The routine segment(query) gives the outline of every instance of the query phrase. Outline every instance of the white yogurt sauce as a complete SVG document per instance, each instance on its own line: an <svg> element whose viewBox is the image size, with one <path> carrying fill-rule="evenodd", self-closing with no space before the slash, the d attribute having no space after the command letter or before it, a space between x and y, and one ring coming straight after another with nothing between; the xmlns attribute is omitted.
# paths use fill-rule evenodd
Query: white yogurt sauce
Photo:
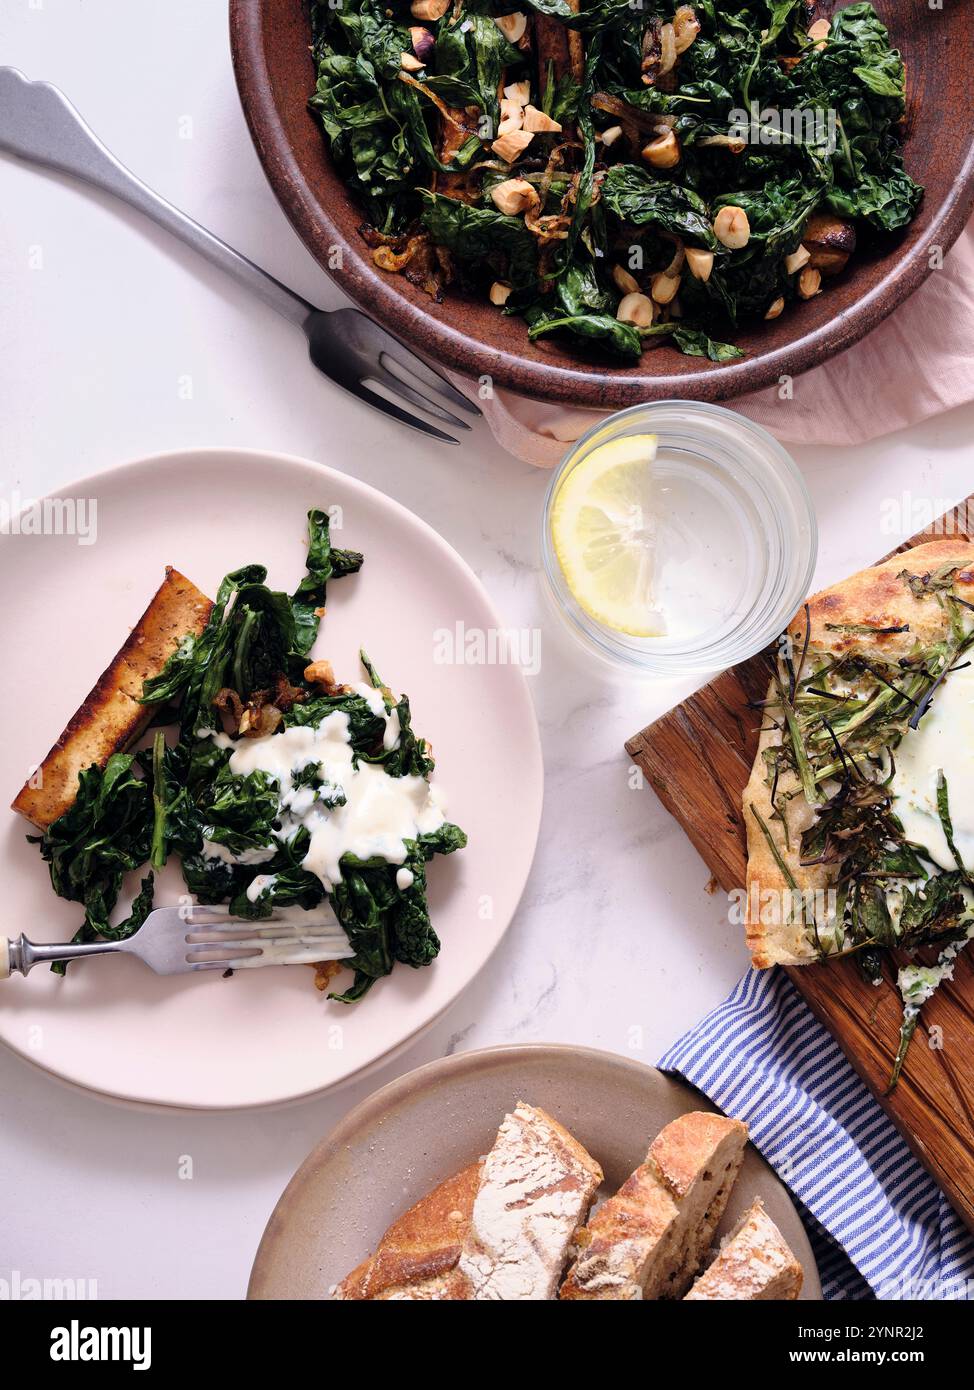
<svg viewBox="0 0 974 1390"><path fill-rule="evenodd" d="M347 852L361 859L378 857L392 864L403 864L406 857L405 841L437 830L446 820L433 788L421 776L390 777L381 765L354 765L347 714L337 710L324 718L318 727L295 726L265 737L232 742L224 734L213 735L218 746L233 748L228 767L235 776L244 776L259 770L276 780L281 792L281 839L291 839L302 826L310 833L310 846L301 865L317 876L329 891L341 880L340 860ZM329 809L309 788L293 788L293 776L309 766L319 765L321 777L331 786L343 788L346 804ZM395 747L400 731L397 712L386 714L380 693L364 686L359 693L379 696L373 708L386 720L384 747Z"/></svg>
<svg viewBox="0 0 974 1390"><path fill-rule="evenodd" d="M919 963L907 965L900 970L898 976L898 986L907 1008L917 1012L933 995L942 982L953 978L955 960L974 936L974 921L963 938L950 944L943 950L935 963L929 967Z"/></svg>
<svg viewBox="0 0 974 1390"><path fill-rule="evenodd" d="M966 667L948 676L934 695L931 705L916 729L908 731L894 753L895 773L892 784L893 810L901 822L907 839L923 846L941 869L952 870L957 866L946 839L937 809L938 775L942 771L946 779L954 842L965 865L974 867L974 667Z"/></svg>
<svg viewBox="0 0 974 1390"><path fill-rule="evenodd" d="M246 896L251 903L256 903L262 894L271 889L276 881L277 876L272 874L257 874L246 890Z"/></svg>
<svg viewBox="0 0 974 1390"><path fill-rule="evenodd" d="M351 689L365 700L373 714L386 720L383 738L383 751L391 751L398 743L401 729L398 711L394 706L390 711L386 711L382 692L365 683L352 684Z"/></svg>

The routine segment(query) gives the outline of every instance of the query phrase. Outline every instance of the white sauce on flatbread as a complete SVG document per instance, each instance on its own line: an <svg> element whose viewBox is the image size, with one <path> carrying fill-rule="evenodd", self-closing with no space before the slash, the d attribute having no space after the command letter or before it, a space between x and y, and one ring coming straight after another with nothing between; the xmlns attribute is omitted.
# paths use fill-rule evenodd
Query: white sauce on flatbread
<svg viewBox="0 0 974 1390"><path fill-rule="evenodd" d="M894 753L895 773L892 784L893 810L901 822L907 839L924 847L938 866L946 871L958 867L948 846L937 808L938 778L941 770L946 780L954 843L965 865L974 868L974 665L951 673L934 695L930 707L915 730L909 730Z"/></svg>

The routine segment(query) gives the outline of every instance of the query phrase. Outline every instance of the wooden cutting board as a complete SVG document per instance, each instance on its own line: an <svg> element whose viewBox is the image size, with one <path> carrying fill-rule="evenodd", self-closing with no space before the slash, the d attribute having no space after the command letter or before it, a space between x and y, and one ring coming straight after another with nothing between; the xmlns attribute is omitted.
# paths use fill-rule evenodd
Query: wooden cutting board
<svg viewBox="0 0 974 1390"><path fill-rule="evenodd" d="M959 957L952 982L946 982L924 1008L898 1086L891 1097L885 1093L898 1042L901 1006L891 973L879 989L866 983L852 959L788 970L789 976L821 1022L829 1029L916 1155L943 1188L964 1221L974 1231L974 967L970 949ZM746 840L741 798L754 760L761 719L749 702L765 698L771 673L770 650L730 669L627 742L626 748L668 810L677 818L725 893L745 886ZM961 528L974 503L974 494L932 529L899 546L894 554L941 534L971 537ZM743 933L743 925L727 927Z"/></svg>

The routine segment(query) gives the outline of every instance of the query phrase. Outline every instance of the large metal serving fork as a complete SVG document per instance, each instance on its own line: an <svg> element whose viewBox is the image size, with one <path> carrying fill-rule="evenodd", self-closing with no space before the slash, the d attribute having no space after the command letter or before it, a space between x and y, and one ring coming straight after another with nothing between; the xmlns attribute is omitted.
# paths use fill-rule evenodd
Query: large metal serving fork
<svg viewBox="0 0 974 1390"><path fill-rule="evenodd" d="M0 66L0 148L39 165L77 177L127 202L248 288L307 335L312 363L329 379L364 402L408 426L444 442L456 444L458 440L383 396L376 387L418 407L446 424L467 431L469 424L427 393L432 392L468 414L479 415L481 410L440 374L364 314L350 307L331 311L317 309L154 192L111 154L60 90L49 83L30 81L16 68Z"/></svg>

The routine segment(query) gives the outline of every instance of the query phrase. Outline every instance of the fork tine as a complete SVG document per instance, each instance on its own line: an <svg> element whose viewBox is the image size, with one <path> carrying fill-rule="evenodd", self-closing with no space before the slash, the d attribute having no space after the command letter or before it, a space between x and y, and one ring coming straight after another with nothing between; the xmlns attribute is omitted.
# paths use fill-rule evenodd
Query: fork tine
<svg viewBox="0 0 974 1390"><path fill-rule="evenodd" d="M381 353L375 379L397 394L404 397L411 402L446 423L468 432L471 428L469 423L461 419L434 400L430 399L411 385L405 380L390 370L386 363L389 354Z"/></svg>
<svg viewBox="0 0 974 1390"><path fill-rule="evenodd" d="M243 924L241 918L235 918L225 906L208 906L195 903L180 910L180 919L188 930L218 930L223 926L236 928Z"/></svg>
<svg viewBox="0 0 974 1390"><path fill-rule="evenodd" d="M256 931L249 930L245 924L239 922L222 927L201 927L188 931L184 939L188 947L221 946L225 943L235 944L245 941L252 941L260 939Z"/></svg>
<svg viewBox="0 0 974 1390"><path fill-rule="evenodd" d="M410 373L431 389L443 395L454 405L477 417L483 414L480 408L464 394L457 389L441 373L411 351L381 328L380 332L389 345L381 348L379 357L388 357L398 365L401 369Z"/></svg>
<svg viewBox="0 0 974 1390"><path fill-rule="evenodd" d="M325 946L344 944L346 939L344 933L307 930L299 933L287 932L257 936L241 935L237 936L211 937L199 940L186 939L187 954L216 950L226 953L246 949L260 950L282 946L314 944Z"/></svg>
<svg viewBox="0 0 974 1390"><path fill-rule="evenodd" d="M219 945L193 947L186 953L186 960L191 964L200 964L209 963L226 965L237 959L258 957L263 953L260 947L239 943L230 943L226 947Z"/></svg>
<svg viewBox="0 0 974 1390"><path fill-rule="evenodd" d="M188 928L201 931L222 931L230 927L244 931L261 930L275 925L279 930L283 922L285 930L298 926L298 919L287 916L287 909L279 910L272 909L268 915L251 918L244 918L234 915L228 907L207 907L201 908L194 906L188 910L189 915L183 919L186 923ZM334 924L322 919L308 923L314 927L331 926ZM195 923L197 913L203 914L198 928Z"/></svg>
<svg viewBox="0 0 974 1390"><path fill-rule="evenodd" d="M357 347L359 357L377 359L384 355L397 363L400 368L465 412L478 416L482 413L479 407L455 387L445 376L373 319L360 310L347 307L331 311L325 316L329 329L328 337L333 338L336 332ZM330 367L322 367L327 375L334 375Z"/></svg>
<svg viewBox="0 0 974 1390"><path fill-rule="evenodd" d="M344 944L344 933L333 931L320 931L306 930L299 933L285 932L272 935L250 936L246 935L213 937L197 940L186 939L187 955L191 955L195 952L218 950L227 952L243 949L261 950L265 948L286 944L302 945L312 943L325 945L332 944Z"/></svg>
<svg viewBox="0 0 974 1390"><path fill-rule="evenodd" d="M368 387L363 381L346 384L346 389L365 403L385 413L405 425L446 443L458 445L459 441L441 430L399 407Z"/></svg>
<svg viewBox="0 0 974 1390"><path fill-rule="evenodd" d="M273 936L269 935L232 940L213 939L189 944L184 957L189 969L268 964L288 964L303 959L309 960L346 958L349 950L348 942L343 933L332 931L289 932ZM293 960L282 960L274 955L274 947L284 947Z"/></svg>

